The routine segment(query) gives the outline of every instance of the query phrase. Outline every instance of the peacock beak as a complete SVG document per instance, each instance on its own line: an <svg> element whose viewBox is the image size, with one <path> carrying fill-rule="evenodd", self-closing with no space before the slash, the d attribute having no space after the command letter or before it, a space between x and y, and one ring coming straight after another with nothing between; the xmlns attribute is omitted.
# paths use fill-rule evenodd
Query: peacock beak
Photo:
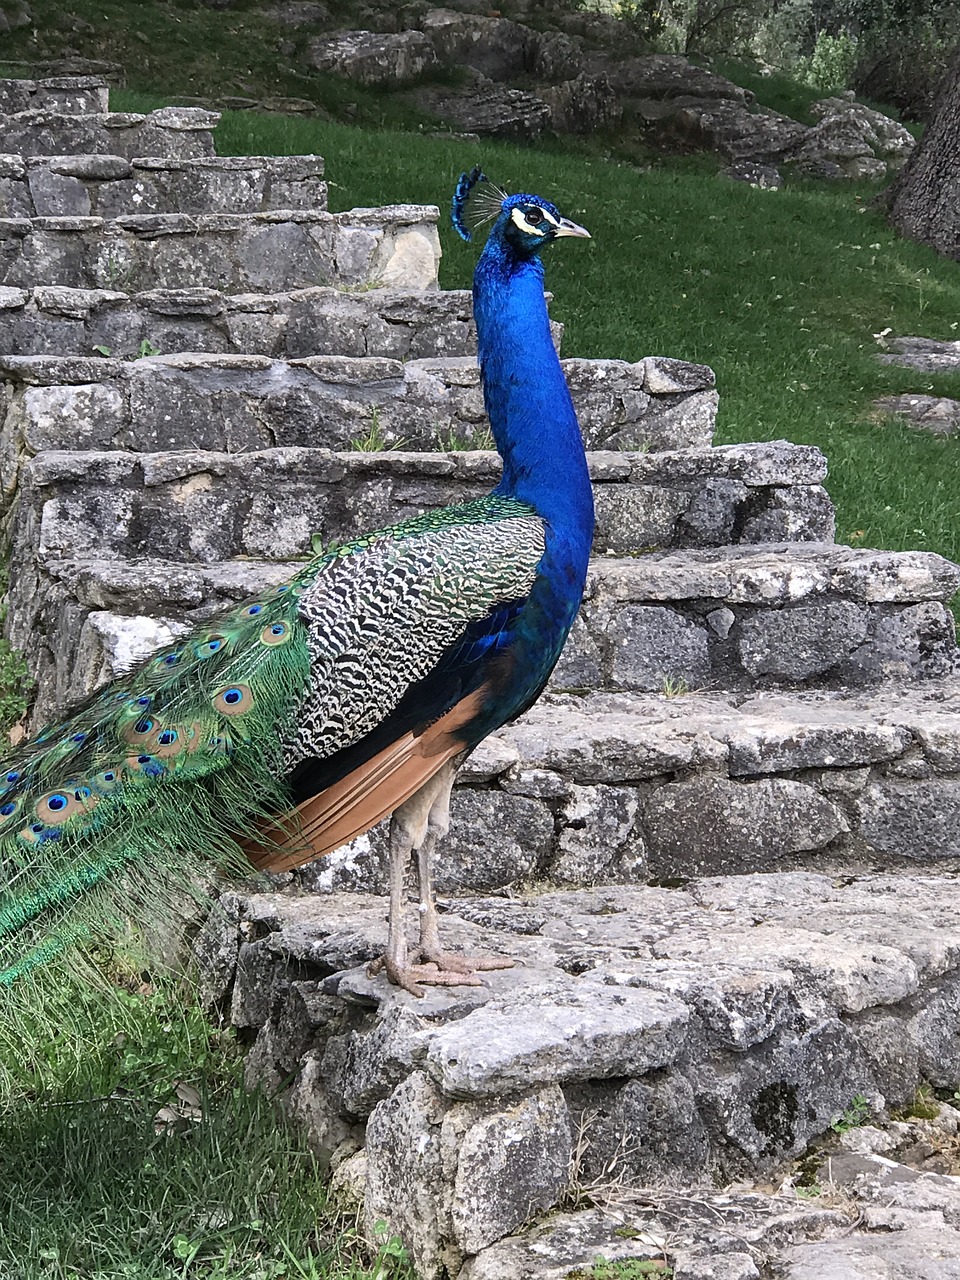
<svg viewBox="0 0 960 1280"><path fill-rule="evenodd" d="M583 227L565 218L560 221L554 232L554 237L569 237L592 238L590 233Z"/></svg>

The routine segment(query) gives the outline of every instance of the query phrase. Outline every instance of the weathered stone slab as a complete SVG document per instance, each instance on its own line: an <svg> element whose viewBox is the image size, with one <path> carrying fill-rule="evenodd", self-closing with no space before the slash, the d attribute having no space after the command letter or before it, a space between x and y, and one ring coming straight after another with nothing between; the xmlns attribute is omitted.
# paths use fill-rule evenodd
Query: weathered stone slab
<svg viewBox="0 0 960 1280"><path fill-rule="evenodd" d="M903 394L878 398L874 403L874 407L880 414L892 416L902 421L909 427L939 437L954 437L960 430L960 400L928 395ZM956 363L960 368L960 355Z"/></svg>
<svg viewBox="0 0 960 1280"><path fill-rule="evenodd" d="M438 210L432 206L399 205L334 214L319 211L279 210L259 213L149 214L124 215L111 221L89 216L0 220L0 283L17 286L56 285L77 288L108 288L134 292L148 289L205 287L231 293L272 289L293 289L319 284L435 289L440 251L436 228Z"/></svg>
<svg viewBox="0 0 960 1280"><path fill-rule="evenodd" d="M0 137L5 151L24 156L53 156L94 154L126 157L147 156L186 159L214 155L213 131L220 117L218 113L190 107L165 107L147 114L110 112L67 113L54 107L42 107L0 115Z"/></svg>
<svg viewBox="0 0 960 1280"><path fill-rule="evenodd" d="M939 993L960 981L960 913L947 879L780 874L693 881L682 889L604 888L509 899L461 899L448 903L441 927L453 949L507 953L519 967L487 975L483 988L433 989L421 1001L365 975L362 965L383 943L385 902L355 895L230 897L207 947L210 1001L241 1009L246 1033L255 1035L253 1080L293 1074L288 1099L321 1153L365 1137L366 1222L387 1221L411 1250L419 1275L487 1280L505 1275L564 1280L598 1261L665 1258L686 1279L758 1276L754 1263L785 1268L873 1256L870 1229L903 1231L912 1212L953 1225L960 1217L956 1179L921 1175L876 1156L835 1155L820 1176L859 1201L850 1211L753 1191L715 1192L716 1180L759 1178L826 1132L858 1094L878 1109L913 1096L924 1052L937 1051L944 1025ZM568 1196L568 1172L581 1185L616 1187L618 1232L600 1214L566 1214L523 1232L525 1202L542 1213ZM913 1063L893 1093L876 1054L876 1016L895 1021L902 1059ZM917 939L934 931L943 945L936 953L918 951ZM804 1244L835 1234L858 1249ZM917 1254L926 1257L939 1238L930 1236ZM861 1231L848 1235L860 1207Z"/></svg>
<svg viewBox="0 0 960 1280"><path fill-rule="evenodd" d="M354 295L309 288L288 298L243 295L226 303L222 314L214 292L201 290L154 292L145 303L153 317L166 308L181 313L173 323L162 315L138 328L154 350L167 335L177 344L203 332L222 334L223 346L253 350L283 342L301 351L315 343L345 354L315 355L270 366L232 354L156 355L130 362L74 357L0 355L0 373L19 385L52 389L14 395L4 415L8 449L74 448L73 425L58 431L59 413L48 412L50 399L60 405L64 386L100 382L113 386L118 410L96 423L101 448L121 447L146 452L164 448L261 449L276 445L433 449L490 437L475 358L464 355L409 359L432 340L425 336L432 328L438 348L473 340L466 304L429 290L410 308L395 290ZM702 473L696 503L672 492L684 483L664 473L662 500L630 517L641 546L663 541L658 529L681 520L693 541L704 546L736 536L741 525L752 540L830 537L833 510L819 485L824 465L821 453L779 443L697 457ZM563 362L588 449L697 450L711 443L716 405L714 391L658 396L644 392L644 362L571 360ZM127 350L130 340L115 331L128 311L114 290L103 290L88 317L80 291L44 289L39 297L66 312L56 323L71 326L80 350L90 324L104 326L105 350ZM8 289L1 321L8 333L16 333L21 292ZM749 494L762 484L788 487L752 511ZM811 488L794 493L793 467L799 464ZM677 476L689 477L691 467L682 455L673 465ZM39 416L45 424L38 434L32 423Z"/></svg>
<svg viewBox="0 0 960 1280"><path fill-rule="evenodd" d="M0 79L0 115L10 115L33 110L53 110L65 114L108 113L108 83L100 76L77 75L31 79Z"/></svg>
<svg viewBox="0 0 960 1280"><path fill-rule="evenodd" d="M227 295L213 289L195 288L152 290L131 295L115 290L85 290L48 286L30 290L0 289L0 347L6 355L58 355L67 349L80 353L108 352L115 358L133 359L148 350L163 355L180 353L253 354L286 360L325 355L392 360L471 355L476 347L470 292L380 289L354 293L322 286L279 293ZM378 383L386 366L371 366L368 381ZM253 379L247 379L251 399L257 392ZM269 398L272 389L267 384L260 394ZM342 366L341 378L350 373L350 366ZM303 375L302 382L308 385L316 379ZM352 385L363 385L363 377L354 379Z"/></svg>
<svg viewBox="0 0 960 1280"><path fill-rule="evenodd" d="M9 171L12 165L0 163L0 217L95 216L110 219L129 214L208 213L217 210L239 213L283 209L326 210L327 184L322 180L323 162L319 156L164 158L126 158L118 155L75 155L29 156L17 173Z"/></svg>

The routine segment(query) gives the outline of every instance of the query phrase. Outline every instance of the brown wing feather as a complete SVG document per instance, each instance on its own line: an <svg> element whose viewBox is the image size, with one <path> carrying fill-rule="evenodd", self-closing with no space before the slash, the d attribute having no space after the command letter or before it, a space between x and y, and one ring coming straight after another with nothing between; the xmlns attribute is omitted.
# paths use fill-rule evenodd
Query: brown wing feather
<svg viewBox="0 0 960 1280"><path fill-rule="evenodd" d="M245 842L244 848L254 867L273 872L290 870L336 849L369 830L417 792L448 761L464 750L464 742L458 731L475 715L489 691L483 686L457 704L419 736L408 733L373 756L335 784L303 802L288 817L263 829L261 840Z"/></svg>

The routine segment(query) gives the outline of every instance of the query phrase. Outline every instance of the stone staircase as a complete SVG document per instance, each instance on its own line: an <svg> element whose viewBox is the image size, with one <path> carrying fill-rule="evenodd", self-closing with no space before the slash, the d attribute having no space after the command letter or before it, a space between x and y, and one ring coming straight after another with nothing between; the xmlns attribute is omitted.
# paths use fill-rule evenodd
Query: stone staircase
<svg viewBox="0 0 960 1280"><path fill-rule="evenodd" d="M563 1278L598 1258L670 1258L676 1280L791 1275L793 1243L847 1231L843 1210L737 1200L741 1236L709 1232L654 1248L640 1205L656 1185L727 1218L710 1181L763 1177L823 1133L856 1094L899 1105L921 1080L956 1085L960 915L951 902L960 831L960 687L950 601L960 585L960 569L934 554L836 547L822 454L789 443L713 446L716 394L710 369L658 356L634 361L564 360L590 456L599 523L584 609L546 697L522 720L488 739L464 767L438 875L453 943L508 952L519 967L419 1002L363 975L384 941L384 828L258 895L229 896L199 942L207 999L250 1039L249 1080L278 1087L343 1186L359 1186L369 1228L382 1218L403 1235L421 1276ZM485 435L468 293L437 290L438 210L404 205L329 214L319 157L216 159L214 113L173 107L141 116L105 112L104 86L92 80L0 83L0 206L0 371L5 387L0 445L4 548L12 566L6 629L37 677L32 725L221 606L285 578L313 545L487 491L499 472ZM549 1248L522 1228L587 1182L601 1203L605 1176L633 1208L604 1234L589 1213L556 1220Z"/></svg>

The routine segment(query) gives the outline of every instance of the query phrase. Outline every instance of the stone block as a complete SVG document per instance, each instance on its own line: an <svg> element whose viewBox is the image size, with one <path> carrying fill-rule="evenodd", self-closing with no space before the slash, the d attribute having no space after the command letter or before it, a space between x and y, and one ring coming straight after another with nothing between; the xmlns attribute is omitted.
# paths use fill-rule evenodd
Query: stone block
<svg viewBox="0 0 960 1280"><path fill-rule="evenodd" d="M377 1105L370 1117L366 1131L367 1175L363 1217L368 1238L375 1239L377 1224L383 1222L403 1239L419 1275L426 1280L439 1280L445 1244L442 1215L443 1173L441 1147L443 1101L435 1086L421 1073L415 1073L399 1084L390 1097Z"/></svg>
<svg viewBox="0 0 960 1280"><path fill-rule="evenodd" d="M160 155L185 159L214 155L213 130L219 119L219 114L196 108L165 107L147 114L107 112L76 114L49 107L32 108L0 116L0 133L8 150L26 156L61 156L73 154L96 154L126 157Z"/></svg>
<svg viewBox="0 0 960 1280"><path fill-rule="evenodd" d="M34 219L0 227L0 270L5 284L55 284L81 288L109 288L133 292L161 288L206 287L230 293L269 290L288 290L320 284L347 286L371 285L415 289L435 289L439 250L434 207L387 206L375 211L356 210L334 215L312 209L253 213L187 215L179 213L128 215L107 222L100 218L80 219Z"/></svg>
<svg viewBox="0 0 960 1280"><path fill-rule="evenodd" d="M960 856L960 782L953 779L917 780L878 779L868 785L857 800L856 809L859 831L874 850L897 859L924 860Z"/></svg>
<svg viewBox="0 0 960 1280"><path fill-rule="evenodd" d="M561 882L581 885L622 881L633 882L640 878L645 861L645 843L635 825L639 806L636 791L629 788L604 786L584 787L573 784L564 797L557 855L551 866L551 877Z"/></svg>
<svg viewBox="0 0 960 1280"><path fill-rule="evenodd" d="M737 629L736 637L740 663L752 675L768 675L795 680L823 674L849 656L866 637L868 625L867 609L848 601L837 601L776 611L768 611L743 618Z"/></svg>
<svg viewBox="0 0 960 1280"><path fill-rule="evenodd" d="M534 875L551 850L554 838L554 818L544 804L532 798L499 792L465 791L455 792L451 810L451 831L445 841L444 852L437 865L437 882L440 892L483 891L502 888L523 881ZM502 837L493 843L490 838L491 828L500 831Z"/></svg>
<svg viewBox="0 0 960 1280"><path fill-rule="evenodd" d="M562 1197L569 1183L572 1148L571 1124L566 1102L559 1086L551 1085L516 1101L500 1100L491 1108L468 1104L453 1108L444 1120L444 1144L456 1161L450 1214L452 1235L463 1254L473 1254L518 1229L539 1212L553 1208Z"/></svg>
<svg viewBox="0 0 960 1280"><path fill-rule="evenodd" d="M781 778L745 783L706 777L694 781L670 783L655 790L643 807L643 825L649 832L649 871L655 875L700 875L708 868L725 874L763 868L775 857L822 848L849 828L841 810L809 785Z"/></svg>
<svg viewBox="0 0 960 1280"><path fill-rule="evenodd" d="M673 1062L682 1050L689 1013L685 1007L671 997L655 992L597 986L578 987L555 979L503 997L493 996L468 1019L446 1024L429 1039L424 1068L447 1096L481 1098L498 1096L550 1084L644 1074Z"/></svg>
<svg viewBox="0 0 960 1280"><path fill-rule="evenodd" d="M617 616L617 632L611 672L612 687L632 690L663 691L677 685L696 688L708 682L711 672L706 630L673 609L648 605L630 605L620 610Z"/></svg>
<svg viewBox="0 0 960 1280"><path fill-rule="evenodd" d="M693 1185L703 1181L709 1163L710 1141L697 1107L697 1098L689 1081L677 1071L651 1073L642 1079L623 1082L595 1082L582 1086L567 1086L565 1093L575 1121L583 1126L582 1153L578 1175L582 1181L621 1181L640 1186Z"/></svg>

